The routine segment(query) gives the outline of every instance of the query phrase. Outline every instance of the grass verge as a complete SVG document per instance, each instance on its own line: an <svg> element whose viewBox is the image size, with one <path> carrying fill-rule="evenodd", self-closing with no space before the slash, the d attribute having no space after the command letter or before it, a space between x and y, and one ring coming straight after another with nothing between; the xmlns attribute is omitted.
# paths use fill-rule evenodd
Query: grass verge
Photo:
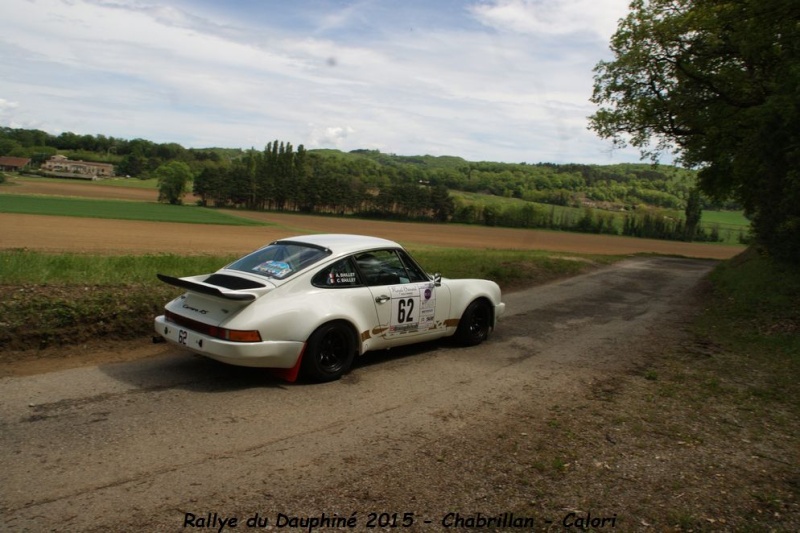
<svg viewBox="0 0 800 533"><path fill-rule="evenodd" d="M718 267L686 311L686 316L675 316L647 336L647 344L640 347L646 362L626 377L597 378L581 401L568 410L554 409L545 420L528 422L539 427L535 433L523 425L506 434L512 435L523 430L534 439L511 438L498 453L514 455L509 486L524 487L531 503L515 510L521 515L564 517L567 508L582 516L618 516L617 526L626 531L800 531L800 306L800 273L750 251Z"/></svg>
<svg viewBox="0 0 800 533"><path fill-rule="evenodd" d="M236 257L158 255L138 256L113 256L70 254L48 254L23 250L0 251L0 351L0 362L19 358L6 352L18 350L38 350L53 346L79 344L94 339L127 339L147 335L152 326L151 321L167 301L175 297L180 291L159 282L154 275L159 272L182 276L213 271Z"/></svg>

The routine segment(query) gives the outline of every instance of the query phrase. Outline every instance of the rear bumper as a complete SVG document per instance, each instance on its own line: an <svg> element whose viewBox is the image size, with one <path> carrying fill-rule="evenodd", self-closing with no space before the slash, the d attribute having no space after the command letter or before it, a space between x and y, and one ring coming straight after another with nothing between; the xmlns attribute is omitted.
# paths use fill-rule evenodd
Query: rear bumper
<svg viewBox="0 0 800 533"><path fill-rule="evenodd" d="M195 353L229 364L238 366L268 368L294 368L303 350L304 343L293 341L267 341L251 343L227 341L199 333L168 321L162 316L155 317L154 324L155 332L172 344L189 350Z"/></svg>

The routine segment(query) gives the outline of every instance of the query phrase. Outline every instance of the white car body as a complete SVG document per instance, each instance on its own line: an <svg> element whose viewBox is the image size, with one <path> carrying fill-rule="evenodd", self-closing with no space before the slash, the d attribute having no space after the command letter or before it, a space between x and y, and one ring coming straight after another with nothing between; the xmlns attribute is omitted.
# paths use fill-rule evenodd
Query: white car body
<svg viewBox="0 0 800 533"><path fill-rule="evenodd" d="M155 317L155 332L168 341L210 358L233 365L285 369L282 376L293 382L300 370L316 382L336 379L349 369L353 355L455 335L463 344L472 345L483 341L505 310L499 286L492 281L476 279L443 279L429 275L395 242L367 236L330 234L293 237L276 241L211 274L180 278L158 275L163 281L187 289L185 293L167 304L164 315Z"/></svg>

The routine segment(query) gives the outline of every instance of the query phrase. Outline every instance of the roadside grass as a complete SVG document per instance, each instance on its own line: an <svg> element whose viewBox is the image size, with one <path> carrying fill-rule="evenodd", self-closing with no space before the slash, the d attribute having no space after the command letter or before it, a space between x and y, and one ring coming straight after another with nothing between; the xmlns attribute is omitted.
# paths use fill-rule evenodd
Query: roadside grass
<svg viewBox="0 0 800 533"><path fill-rule="evenodd" d="M550 519L563 516L563 507L591 512L593 516L619 514L618 526L625 530L684 531L800 531L800 304L800 272L750 251L718 266L693 298L693 313L672 317L673 324L647 334L643 364L627 376L610 380L599 378L588 388L584 404L565 412L554 409L550 419L537 425L533 457L516 456L514 463L524 465L552 456L570 468L536 468L538 474L527 492L536 495L532 502L513 511ZM509 486L531 480L524 469ZM671 339L668 328L678 328L679 335Z"/></svg>
<svg viewBox="0 0 800 533"><path fill-rule="evenodd" d="M24 250L0 250L0 363L20 358L10 356L10 350L40 350L49 346L78 344L94 339L129 339L149 334L152 318L159 313L165 303L179 294L179 290L159 282L154 275L159 272L182 276L214 271L231 261L236 257L158 255L140 256L118 256L67 254L49 254Z"/></svg>
<svg viewBox="0 0 800 533"><path fill-rule="evenodd" d="M755 412L781 426L780 412L788 415L797 422L800 417L800 270L774 262L752 250L718 267L711 276L714 289L714 305L708 307L695 325L696 333L715 357L711 358L710 364L716 359L727 359L727 364L711 364L706 370L706 386L719 393L731 395L746 412ZM794 432L800 438L800 426Z"/></svg>
<svg viewBox="0 0 800 533"><path fill-rule="evenodd" d="M610 264L621 259L621 256L576 254L561 254L539 251L488 250L479 252L463 249L411 248L413 255L429 273L440 272L445 278L477 278L494 280L505 290L512 290L520 287L543 283L555 279L577 275L595 266Z"/></svg>
<svg viewBox="0 0 800 533"><path fill-rule="evenodd" d="M136 201L90 199L63 197L8 194L0 194L0 211L5 213L80 217L89 218L133 220L186 223L253 226L266 226L268 223L235 216L221 211L194 206L174 205Z"/></svg>
<svg viewBox="0 0 800 533"><path fill-rule="evenodd" d="M238 257L232 256L157 254L139 256L133 255L123 255L117 256L70 253L56 254L25 250L0 250L0 285L36 286L57 285L97 286L133 284L147 284L156 285L160 283L155 277L156 272L168 273L172 275L183 276L215 271Z"/></svg>
<svg viewBox="0 0 800 533"><path fill-rule="evenodd" d="M152 317L160 313L165 303L182 292L157 280L156 272L180 277L213 272L234 260L235 256L181 256L169 254L112 256L80 254L54 254L25 250L0 250L0 362L9 362L13 351L42 349L48 346L78 344L94 339L129 339L151 335ZM506 290L545 282L585 271L600 263L607 264L619 258L604 256L560 256L552 253L491 250L482 251L455 249L411 249L413 253L430 272L436 270L451 278L487 277L496 281Z"/></svg>

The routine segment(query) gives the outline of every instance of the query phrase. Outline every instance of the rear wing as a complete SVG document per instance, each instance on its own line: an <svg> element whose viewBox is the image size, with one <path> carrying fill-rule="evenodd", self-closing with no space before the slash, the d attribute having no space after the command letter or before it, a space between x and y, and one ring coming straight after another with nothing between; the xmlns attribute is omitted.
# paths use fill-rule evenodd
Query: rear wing
<svg viewBox="0 0 800 533"><path fill-rule="evenodd" d="M256 295L251 293L233 292L220 290L219 288L189 280L165 275L158 273L157 276L159 280L168 284L181 288L204 294L231 300L242 301L252 301L256 299Z"/></svg>

